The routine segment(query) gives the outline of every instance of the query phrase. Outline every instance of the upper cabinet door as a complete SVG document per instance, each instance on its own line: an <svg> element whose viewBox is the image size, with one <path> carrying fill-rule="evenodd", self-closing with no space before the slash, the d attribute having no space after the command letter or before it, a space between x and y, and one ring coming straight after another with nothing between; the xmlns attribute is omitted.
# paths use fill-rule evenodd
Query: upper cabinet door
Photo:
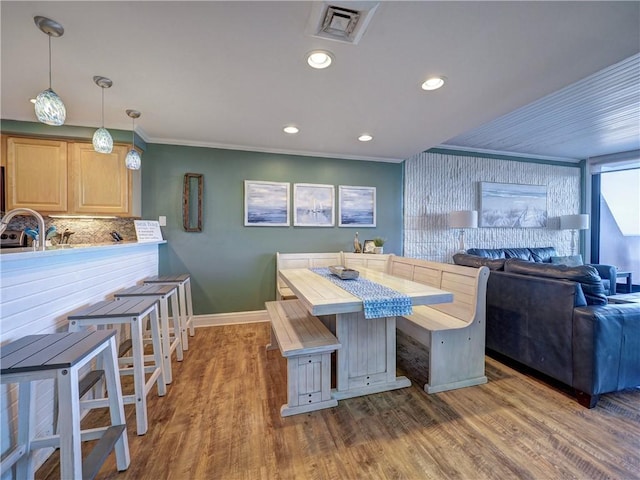
<svg viewBox="0 0 640 480"><path fill-rule="evenodd" d="M72 167L70 194L71 209L74 213L83 214L97 214L131 216L131 188L132 178L130 172L125 165L125 158L128 151L127 146L115 145L111 154L105 154L94 152L92 144L74 143L72 147L71 163Z"/></svg>
<svg viewBox="0 0 640 480"><path fill-rule="evenodd" d="M7 209L22 208L31 208L43 213L64 213L68 212L67 193L68 164L67 159L67 142L62 141L15 137L7 137L6 142L6 164L7 168L6 177Z"/></svg>

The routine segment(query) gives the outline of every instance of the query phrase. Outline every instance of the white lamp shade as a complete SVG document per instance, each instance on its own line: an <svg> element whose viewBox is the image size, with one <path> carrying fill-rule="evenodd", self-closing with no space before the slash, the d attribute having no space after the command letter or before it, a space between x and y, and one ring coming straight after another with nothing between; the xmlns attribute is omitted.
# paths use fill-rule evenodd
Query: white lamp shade
<svg viewBox="0 0 640 480"><path fill-rule="evenodd" d="M560 217L560 228L564 230L582 230L589 229L589 214L575 214L573 215L564 215Z"/></svg>
<svg viewBox="0 0 640 480"><path fill-rule="evenodd" d="M453 211L449 213L449 228L478 228L478 211Z"/></svg>

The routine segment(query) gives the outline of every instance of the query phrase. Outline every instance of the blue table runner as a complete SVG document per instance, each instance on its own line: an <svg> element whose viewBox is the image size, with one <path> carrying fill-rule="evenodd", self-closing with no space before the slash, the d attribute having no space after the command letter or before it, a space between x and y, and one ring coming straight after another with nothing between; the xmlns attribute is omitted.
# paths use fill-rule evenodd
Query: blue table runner
<svg viewBox="0 0 640 480"><path fill-rule="evenodd" d="M328 268L311 268L310 270L317 274L322 276L353 295L358 297L363 300L364 313L364 317L368 319L395 316L411 315L412 311L412 303L410 297L404 294L372 281L362 278L347 280L343 280L332 274Z"/></svg>

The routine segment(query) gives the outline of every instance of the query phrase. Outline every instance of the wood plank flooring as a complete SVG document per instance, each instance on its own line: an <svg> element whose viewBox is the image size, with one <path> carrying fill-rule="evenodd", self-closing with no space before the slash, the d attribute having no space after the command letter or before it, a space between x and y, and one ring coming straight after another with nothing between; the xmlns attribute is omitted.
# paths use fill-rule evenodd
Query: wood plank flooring
<svg viewBox="0 0 640 480"><path fill-rule="evenodd" d="M117 473L113 454L97 476L102 479L365 479L640 479L640 388L603 396L595 409L587 410L562 390L510 368L487 356L488 384L430 395L423 392L425 355L419 353L412 344L399 346L399 369L414 382L410 388L340 401L336 408L285 418L280 418L279 409L286 400L286 363L277 350L264 351L269 339L268 323L198 328L182 363L173 361L174 380L165 397L156 397L154 388L149 397L149 432L143 436L136 436L133 405L126 406L132 464L127 472ZM59 460L57 451L37 472L36 479L59 479ZM85 420L86 425L104 420L106 414L95 410Z"/></svg>

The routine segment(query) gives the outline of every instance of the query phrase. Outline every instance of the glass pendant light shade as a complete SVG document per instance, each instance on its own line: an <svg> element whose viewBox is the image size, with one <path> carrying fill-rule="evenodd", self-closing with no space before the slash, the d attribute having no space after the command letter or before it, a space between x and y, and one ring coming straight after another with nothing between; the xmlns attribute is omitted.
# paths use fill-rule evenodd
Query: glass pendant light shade
<svg viewBox="0 0 640 480"><path fill-rule="evenodd" d="M131 148L128 153L125 159L125 164L128 169L133 170L139 170L141 166L141 158L139 154L135 149L135 120L141 116L141 112L127 108L126 112L128 116L132 119L132 141Z"/></svg>
<svg viewBox="0 0 640 480"><path fill-rule="evenodd" d="M35 113L39 122L54 126L60 126L64 124L66 117L66 109L64 104L60 97L50 88L39 94L36 98L35 107Z"/></svg>
<svg viewBox="0 0 640 480"><path fill-rule="evenodd" d="M110 154L113 149L113 140L108 130L104 128L104 91L112 86L113 82L108 78L100 76L93 76L94 83L102 88L102 127L95 131L93 138L93 146L95 151L99 153Z"/></svg>
<svg viewBox="0 0 640 480"><path fill-rule="evenodd" d="M66 109L62 100L51 88L52 81L51 80L51 37L59 37L63 35L64 29L60 24L51 19L40 16L35 16L34 21L37 27L48 36L49 52L49 88L40 93L36 98L35 107L35 113L38 120L43 123L54 126L59 126L63 125L66 119Z"/></svg>
<svg viewBox="0 0 640 480"><path fill-rule="evenodd" d="M113 148L113 139L108 130L102 127L98 129L94 132L93 139L93 146L95 151L99 153L103 153L107 154L112 152Z"/></svg>
<svg viewBox="0 0 640 480"><path fill-rule="evenodd" d="M141 165L141 158L137 151L132 148L128 153L125 160L125 164L128 169L135 170L139 170Z"/></svg>

